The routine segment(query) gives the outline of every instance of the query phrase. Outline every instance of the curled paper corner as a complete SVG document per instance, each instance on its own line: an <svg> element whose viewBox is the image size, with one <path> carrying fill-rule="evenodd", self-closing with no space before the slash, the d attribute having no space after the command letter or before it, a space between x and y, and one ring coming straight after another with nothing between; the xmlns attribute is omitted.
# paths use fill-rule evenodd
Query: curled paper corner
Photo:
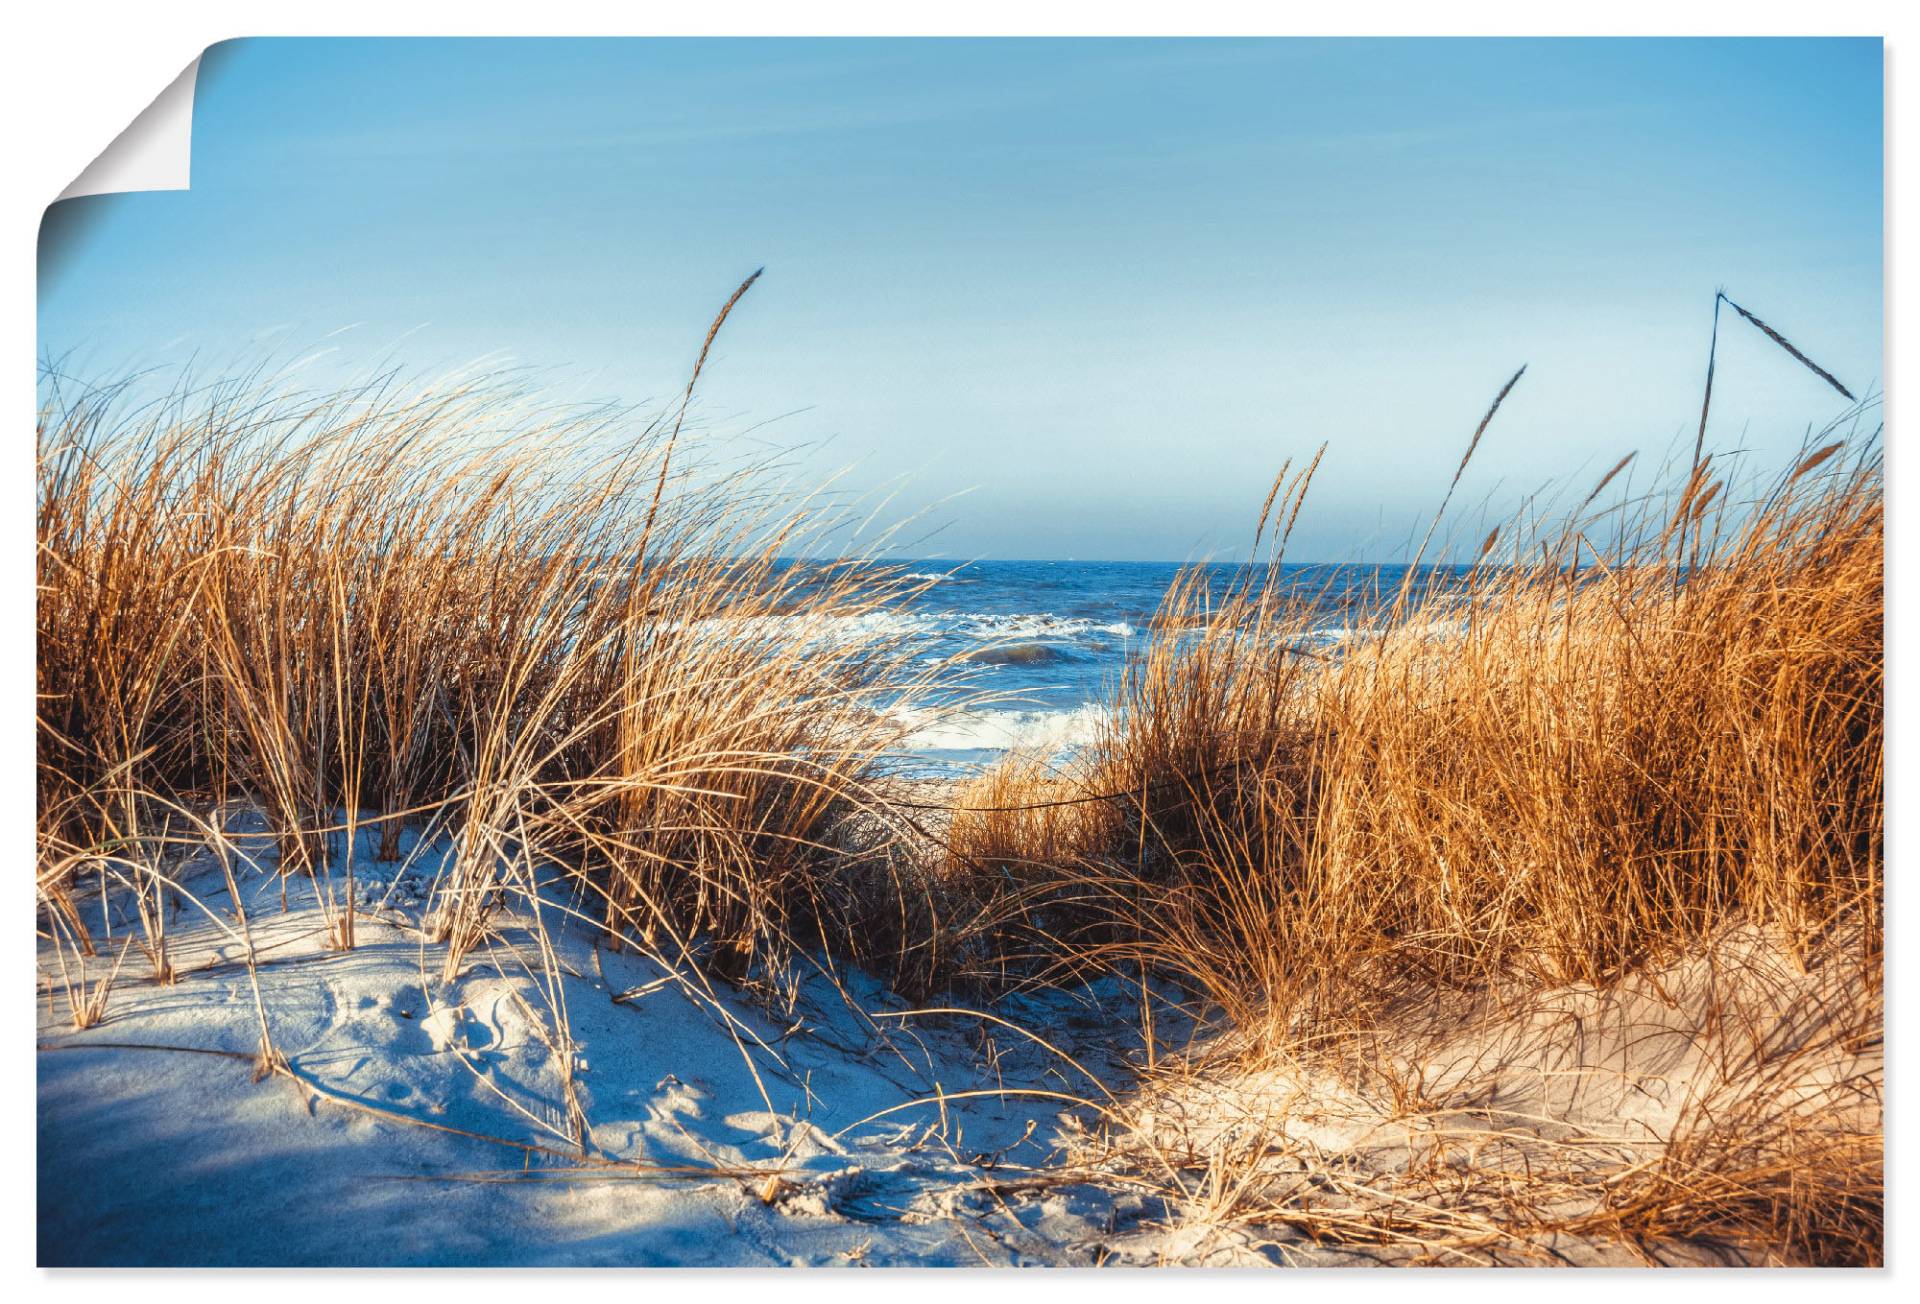
<svg viewBox="0 0 1920 1304"><path fill-rule="evenodd" d="M58 197L56 202L82 196L139 191L186 190L190 187L193 108L201 58L197 56L107 147Z"/></svg>

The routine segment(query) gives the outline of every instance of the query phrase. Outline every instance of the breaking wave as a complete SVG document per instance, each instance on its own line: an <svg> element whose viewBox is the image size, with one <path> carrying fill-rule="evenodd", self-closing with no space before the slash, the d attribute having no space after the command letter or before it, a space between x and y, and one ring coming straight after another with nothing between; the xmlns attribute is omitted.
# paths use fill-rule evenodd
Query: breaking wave
<svg viewBox="0 0 1920 1304"><path fill-rule="evenodd" d="M1111 717L1107 707L1098 703L1086 703L1070 709L975 709L947 712L924 709L902 709L896 714L910 730L899 746L907 752L955 754L966 758L985 757L1009 750L1063 757L1091 743Z"/></svg>

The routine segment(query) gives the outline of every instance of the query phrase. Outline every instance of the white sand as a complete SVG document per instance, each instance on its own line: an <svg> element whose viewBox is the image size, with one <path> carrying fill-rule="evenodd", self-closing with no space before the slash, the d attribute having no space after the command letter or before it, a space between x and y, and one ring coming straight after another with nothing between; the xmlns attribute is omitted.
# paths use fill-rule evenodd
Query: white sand
<svg viewBox="0 0 1920 1304"><path fill-rule="evenodd" d="M547 998L507 945L477 953L451 986L438 982L444 951L421 941L417 880L388 895L382 878L365 894L389 905L361 916L357 950L330 952L311 887L295 880L285 914L275 876L244 881L272 1038L298 1078L256 1081L248 1059L189 1053L189 1047L253 1057L260 1034L243 948L197 906L184 903L170 925L178 982L156 986L138 949L129 956L100 1025L73 1032L43 943L39 1071L39 1259L42 1264L1089 1264L1112 1229L1151 1212L1141 1199L1049 1176L1064 1100L1000 1095L928 1099L1011 1087L1098 1098L1095 1084L1016 1034L971 1017L893 1018L908 1006L858 974L846 982L863 1015L821 976L804 982L790 1015L663 969L629 952L605 953L584 925L554 928L593 1157L629 1165L596 1168L404 1122L414 1120L571 1153L559 1064L542 1031ZM1004 1005L1001 1015L1048 1026L1077 1060L1116 1083L1128 1076L1110 1049L1074 1034L1072 997ZM179 871L180 884L233 926L223 879L206 858ZM134 925L116 902L116 940ZM98 933L99 899L84 904ZM531 959L523 933L506 934Z"/></svg>
<svg viewBox="0 0 1920 1304"><path fill-rule="evenodd" d="M1701 1149L1679 1151L1687 1165L1763 1165L1790 1118L1803 1145L1838 1136L1879 1139L1883 1126L1884 1059L1877 972L1846 957L1844 937L1810 969L1760 929L1740 926L1684 958L1645 969L1604 990L1585 985L1523 985L1472 996L1412 992L1381 1029L1317 1058L1238 1060L1160 1074L1134 1101L1141 1132L1129 1144L1189 1162L1222 1158L1238 1197L1184 1210L1184 1235L1202 1239L1211 1224L1237 1230L1248 1209L1281 1196L1307 1198L1322 1215L1393 1216L1411 1236L1466 1248L1384 1247L1371 1256L1382 1262L1636 1264L1739 1264L1779 1262L1773 1248L1703 1226L1689 1235L1630 1244L1598 1231L1569 1235L1549 1225L1601 1211L1608 1193L1716 1126L1723 1131ZM1471 1244L1482 1233L1500 1244Z"/></svg>
<svg viewBox="0 0 1920 1304"><path fill-rule="evenodd" d="M243 879L268 1026L293 1075L254 1078L260 1020L222 875L205 855L175 872L187 895L169 924L178 982L158 986L138 950L129 955L100 1025L73 1031L50 947L42 940L38 1073L39 1259L43 1265L174 1264L399 1265L1206 1264L1407 1262L1410 1248L1318 1245L1296 1228L1247 1216L1264 1196L1296 1190L1323 1210L1433 1209L1434 1234L1457 1238L1504 1211L1487 1184L1450 1195L1446 1172L1462 1163L1591 1169L1653 1160L1704 1100L1724 1114L1765 1071L1775 1095L1801 1093L1815 1124L1879 1131L1880 1044L1799 1053L1876 998L1860 971L1836 965L1808 972L1750 931L1606 993L1580 987L1441 1000L1412 995L1372 1063L1218 1061L1170 1069L1165 1054L1136 1097L1138 991L1116 984L1004 1001L994 1012L1044 1036L1080 1066L983 1017L920 1015L868 976L811 974L777 1007L629 952L607 953L591 928L546 911L563 977L549 994L525 928L512 922L447 985L439 980L445 952L422 937L430 848L406 870L364 862L358 948L332 952L311 884L261 874ZM1526 1246L1440 1255L1442 1261L1644 1262L1643 1247L1549 1234ZM550 1007L566 1007L589 1159L578 1163ZM1059 1096L1105 1101L1107 1089L1128 1098L1121 1160L1090 1144L1100 1114ZM1710 1262L1766 1258L1707 1238L1657 1248L1665 1261ZM1171 1204L1134 1178L1162 1173L1173 1159L1190 1196ZM116 940L134 927L126 900L110 897ZM1578 1215L1590 1192L1545 1211ZM99 934L99 898L82 903Z"/></svg>

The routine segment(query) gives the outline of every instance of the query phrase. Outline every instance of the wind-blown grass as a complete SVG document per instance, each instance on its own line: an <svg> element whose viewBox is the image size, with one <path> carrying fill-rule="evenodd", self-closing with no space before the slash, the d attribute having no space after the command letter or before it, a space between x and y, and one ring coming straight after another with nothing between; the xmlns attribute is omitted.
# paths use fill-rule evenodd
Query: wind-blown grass
<svg viewBox="0 0 1920 1304"><path fill-rule="evenodd" d="M1141 982L1173 982L1239 1067L1302 1062L1390 1097L1390 1122L1423 1128L1436 1147L1365 1191L1331 1167L1275 1184L1265 1132L1194 1161L1158 1156L1181 1200L1215 1218L1455 1254L1510 1237L1729 1238L1804 1262L1875 1261L1882 1233L1877 1050L1883 933L1883 480L1879 435L1823 438L1765 484L1729 471L1703 451L1664 489L1630 490L1622 457L1563 521L1489 532L1469 568L1378 595L1338 645L1315 636L1323 612L1279 567L1320 459L1277 477L1253 537L1262 557L1222 599L1195 569L1170 592L1096 742L1067 773L1016 757L954 793L943 821L883 771L916 694L957 679L875 619L921 584L861 555L815 564L842 518L827 502L785 496L770 468L704 462L682 447L687 404L710 344L752 277L715 320L680 404L646 422L612 410L543 407L499 381L299 393L249 378L148 403L50 377L38 428L38 890L76 1027L99 1022L128 950L90 930L82 889L112 886L132 900L152 978L171 982L172 865L202 846L232 875L229 815L256 811L278 851L259 867L314 882L335 948L356 946L356 857L398 858L408 826L445 840L424 928L450 981L509 917L552 976L543 912L567 912L689 974L761 979L804 957L869 963L903 992L1006 986L1098 971ZM1676 1034L1720 1055L1647 1158L1602 1137L1502 1133L1488 1165L1442 1162L1459 1113L1418 1065L1419 1023L1450 1003L1616 992L1710 956L1749 932L1824 984L1814 1018L1744 1009L1741 978L1707 983ZM556 1061L572 1063L566 1013L548 1008ZM1522 373L1514 374L1472 434L1463 470ZM1349 1197L1336 1214L1311 1203L1323 1177ZM258 986L264 1069L277 1063ZM1838 389L1773 328L1733 306Z"/></svg>
<svg viewBox="0 0 1920 1304"><path fill-rule="evenodd" d="M1622 456L1565 517L1492 529L1459 573L1431 572L1363 605L1337 645L1317 636L1325 608L1278 566L1320 460L1281 472L1260 510L1255 561L1223 599L1199 568L1177 581L1111 704L1111 727L1064 774L1013 758L958 795L949 831L951 876L986 869L995 889L980 913L993 964L1051 975L1107 971L1172 980L1213 1033L1147 1075L1134 1147L1201 1223L1277 1228L1442 1263L1556 1255L1556 1237L1604 1239L1799 1263L1877 1263L1883 1245L1884 488L1880 434L1858 406L1767 481L1706 450L1713 357L1694 457L1663 485L1631 490ZM1516 1106L1560 1081L1660 1084L1648 1046L1684 1047L1655 1135L1627 1136L1596 1119ZM1424 560L1454 491L1523 367L1482 417L1414 561ZM1735 303L1738 314L1850 401L1853 395L1777 331ZM1342 1111L1370 1141L1329 1152L1310 1137ZM1204 1146L1153 1121L1199 1098ZM1609 1034L1592 1021L1614 1007L1639 1011ZM1454 1066L1502 1060L1506 1069L1463 1077Z"/></svg>
<svg viewBox="0 0 1920 1304"><path fill-rule="evenodd" d="M397 857L404 825L446 830L455 848L436 885L430 926L451 975L487 930L507 892L531 899L537 872L562 871L616 939L629 935L736 976L818 948L887 965L923 961L874 953L858 917L911 887L879 868L884 852L845 853L840 826L871 810L873 766L901 729L881 708L911 698L930 670L862 619L914 587L879 564L787 562L826 547L842 513L821 500L782 498L772 468L674 458L686 405L643 423L617 411L544 408L499 381L404 388L393 382L314 396L255 383L184 390L142 407L122 394L51 382L38 430L39 887L52 915L84 951L93 942L71 897L80 874L131 888L156 976L167 978L165 865L241 805L259 808L278 846L277 871L312 877L326 898L333 945L354 945L355 856Z"/></svg>
<svg viewBox="0 0 1920 1304"><path fill-rule="evenodd" d="M1654 953L1741 918L1775 924L1800 948L1815 946L1837 918L1862 920L1864 957L1879 953L1882 874L1882 485L1877 440L1849 452L1837 441L1813 451L1756 500L1733 506L1720 481L1696 474L1676 495L1597 512L1521 549L1522 565L1481 565L1402 604L1389 623L1328 655L1305 639L1310 615L1274 570L1154 645L1122 690L1118 720L1087 766L1089 785L1134 797L1082 807L1105 824L1107 858L1151 893L1158 918L1192 922L1164 951L1209 961L1189 965L1237 1020L1291 1015L1323 998L1352 999L1383 964L1448 984L1523 969L1546 981L1603 981ZM1189 610L1205 595L1187 584L1168 601Z"/></svg>

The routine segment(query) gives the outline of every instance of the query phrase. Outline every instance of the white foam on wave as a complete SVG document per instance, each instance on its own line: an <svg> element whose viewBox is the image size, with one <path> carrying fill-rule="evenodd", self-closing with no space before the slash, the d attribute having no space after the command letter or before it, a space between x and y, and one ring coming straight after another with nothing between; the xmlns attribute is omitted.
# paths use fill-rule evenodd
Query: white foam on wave
<svg viewBox="0 0 1920 1304"><path fill-rule="evenodd" d="M1063 617L1047 612L1033 613L942 613L941 618L953 621L956 632L974 637L1028 639L1071 638L1097 633L1129 638L1136 632L1134 626L1125 620L1103 621L1080 617Z"/></svg>
<svg viewBox="0 0 1920 1304"><path fill-rule="evenodd" d="M907 752L995 752L1015 750L1055 755L1074 751L1090 743L1111 717L1106 705L1088 703L1069 709L1023 709L942 711L914 708L897 710L896 715L910 731L898 746Z"/></svg>
<svg viewBox="0 0 1920 1304"><path fill-rule="evenodd" d="M849 639L870 636L958 637L986 641L1012 640L1019 641L1066 640L1102 636L1126 638L1137 634L1135 626L1124 620L1106 621L1083 617L1066 617L1050 612L999 613L957 610L926 612L883 610L849 616L762 617L758 620L790 620L806 626L813 637L838 637Z"/></svg>

